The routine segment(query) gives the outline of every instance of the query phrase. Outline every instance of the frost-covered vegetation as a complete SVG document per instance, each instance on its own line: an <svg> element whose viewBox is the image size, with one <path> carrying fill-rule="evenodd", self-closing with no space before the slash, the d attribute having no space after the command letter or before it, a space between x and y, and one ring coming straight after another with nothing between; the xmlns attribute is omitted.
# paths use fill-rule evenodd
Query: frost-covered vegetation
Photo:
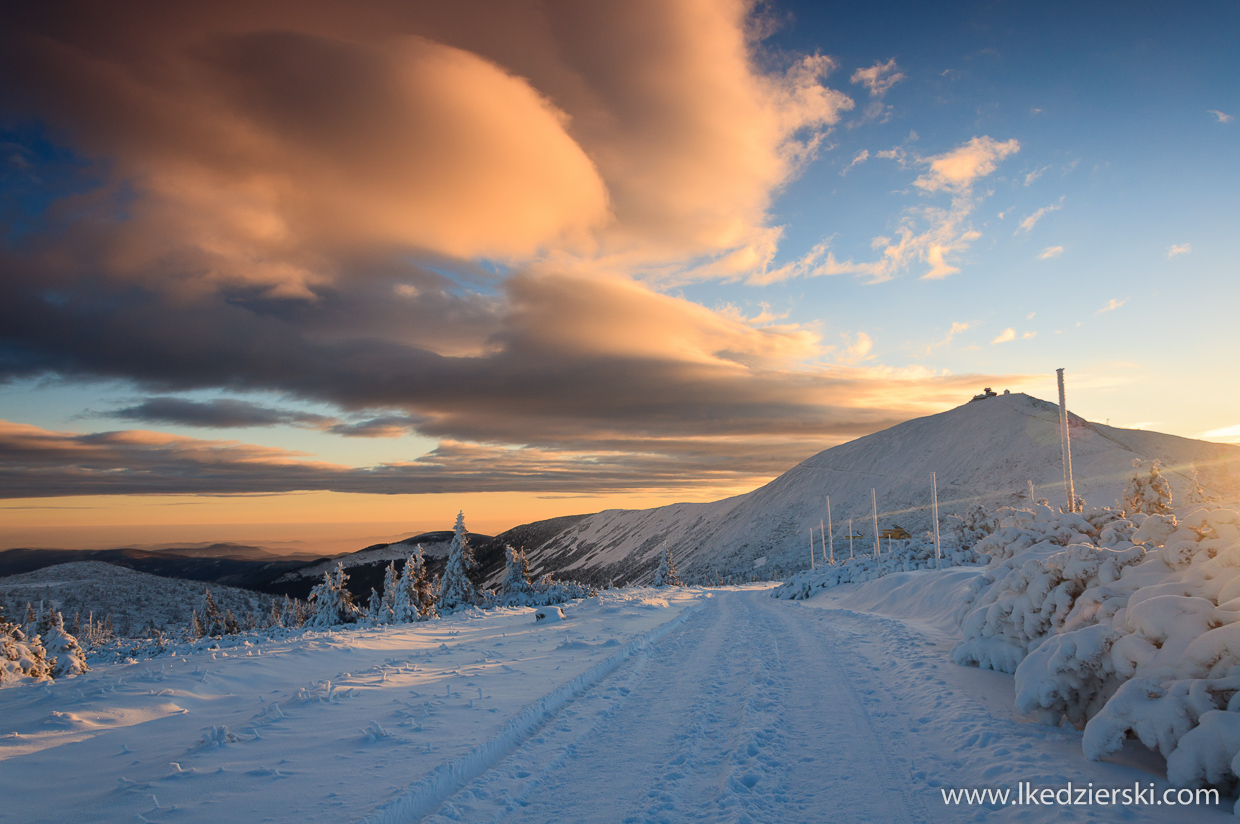
<svg viewBox="0 0 1240 824"><path fill-rule="evenodd" d="M1141 465L1127 501L1129 512L1103 508L1077 513L1057 512L1046 506L1001 512L998 529L974 548L993 559L975 583L960 613L962 638L951 654L956 662L1015 674L1017 709L1049 724L1068 723L1084 729L1083 747L1087 756L1096 760L1117 752L1130 736L1166 757L1169 781L1183 787L1214 786L1233 793L1240 784L1240 516L1230 508L1201 508L1178 515L1168 513L1170 500L1159 482L1157 466Z"/></svg>
<svg viewBox="0 0 1240 824"><path fill-rule="evenodd" d="M940 548L937 553L932 533L927 533L917 538L900 541L899 545L876 556L871 552L795 574L771 592L773 597L794 600L809 598L821 590L844 584L871 581L893 573L986 563L989 559L973 548L996 528L996 520L983 506L975 505L967 511L964 517L948 516L940 536Z"/></svg>
<svg viewBox="0 0 1240 824"><path fill-rule="evenodd" d="M28 610L25 624L21 625L9 620L0 611L0 684L27 679L42 681L80 674L88 669L85 654L77 639L66 631L62 615L47 605L41 605L38 611Z"/></svg>

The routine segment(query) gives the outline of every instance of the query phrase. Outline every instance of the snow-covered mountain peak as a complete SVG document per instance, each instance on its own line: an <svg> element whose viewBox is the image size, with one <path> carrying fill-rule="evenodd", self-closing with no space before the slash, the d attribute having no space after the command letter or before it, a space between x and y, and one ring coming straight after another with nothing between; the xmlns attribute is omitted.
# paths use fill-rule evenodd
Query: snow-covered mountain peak
<svg viewBox="0 0 1240 824"><path fill-rule="evenodd" d="M1027 501L1031 482L1035 496L1059 504L1064 498L1058 405L1023 393L1003 393L932 415L917 418L817 453L753 492L712 503L671 505L648 510L609 510L580 519L535 547L527 547L527 555L539 571L559 571L598 582L648 580L666 540L685 574L748 574L761 561L764 570L789 571L809 566L809 533L814 530L816 551L822 554L820 525L828 520L826 500L830 495L832 528L839 549L852 519L853 532L863 536L867 552L874 542L873 499L877 499L878 531L899 525L914 534L930 528L931 472L936 474L941 514L959 514L976 502L994 506ZM1200 494L1228 498L1240 494L1240 447L1094 423L1069 414L1075 492L1093 505L1116 505L1131 474L1133 459L1159 459L1178 499Z"/></svg>

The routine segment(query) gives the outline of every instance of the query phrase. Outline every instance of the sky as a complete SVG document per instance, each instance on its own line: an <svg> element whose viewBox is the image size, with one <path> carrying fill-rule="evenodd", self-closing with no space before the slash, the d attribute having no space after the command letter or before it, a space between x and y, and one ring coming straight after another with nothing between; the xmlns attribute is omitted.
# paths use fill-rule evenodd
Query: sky
<svg viewBox="0 0 1240 824"><path fill-rule="evenodd" d="M229 540L339 551L449 525L458 509L484 534L549 516L722 498L754 488L822 449L963 402L986 386L1055 398L1055 368L1065 367L1070 408L1093 421L1240 443L1237 210L1240 5L1202 2L1172 12L1156 4L874 4L645 0L616 4L556 2L226 2L5 5L0 22L0 545L81 547Z"/></svg>

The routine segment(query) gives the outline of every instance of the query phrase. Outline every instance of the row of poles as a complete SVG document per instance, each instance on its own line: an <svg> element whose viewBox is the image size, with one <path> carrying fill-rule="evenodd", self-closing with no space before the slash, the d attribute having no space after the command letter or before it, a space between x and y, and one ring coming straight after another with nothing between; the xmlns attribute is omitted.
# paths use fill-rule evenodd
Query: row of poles
<svg viewBox="0 0 1240 824"><path fill-rule="evenodd" d="M820 519L820 536L824 563L834 565L834 532L832 520L830 495L826 495L826 525ZM936 473L931 472L931 476L935 550L936 554L936 568L941 568L941 551ZM881 557L881 540L878 526L876 490L871 488L874 541L874 557ZM849 560L855 557L853 518L848 518ZM809 531L809 541L811 569L816 568L816 559L812 526Z"/></svg>

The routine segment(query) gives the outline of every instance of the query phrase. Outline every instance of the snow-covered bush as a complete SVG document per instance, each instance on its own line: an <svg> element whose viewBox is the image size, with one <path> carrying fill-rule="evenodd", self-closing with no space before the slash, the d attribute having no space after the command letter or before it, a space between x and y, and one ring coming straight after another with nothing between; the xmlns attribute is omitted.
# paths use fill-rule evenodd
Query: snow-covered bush
<svg viewBox="0 0 1240 824"><path fill-rule="evenodd" d="M987 570L986 577L993 575L998 579L970 608L962 623L963 641L953 649L952 656L956 663L1013 673L1032 645L1053 633L1060 633L1092 624L1105 606L1091 601L1090 608L1076 610L1077 600L1088 588L1114 583L1124 567L1140 561L1145 553L1143 548L1130 545L1120 550L1077 543L1045 555L1029 550Z"/></svg>
<svg viewBox="0 0 1240 824"><path fill-rule="evenodd" d="M1172 497L1171 487L1166 479L1161 476L1161 464L1158 460L1144 461L1140 459L1133 459L1134 473L1128 483L1123 496L1123 503L1125 511L1131 514L1164 515L1171 511Z"/></svg>
<svg viewBox="0 0 1240 824"><path fill-rule="evenodd" d="M315 610L313 618L309 621L309 625L317 628L321 628L356 622L361 612L353 603L351 595L345 585L349 576L345 573L343 562L337 562L335 569L329 569L324 575L324 581L312 588L308 598L314 602Z"/></svg>
<svg viewBox="0 0 1240 824"><path fill-rule="evenodd" d="M469 543L463 518L463 512L459 512L457 518L446 564L438 592L437 606L440 611L447 612L479 603L480 595L470 575L478 566Z"/></svg>
<svg viewBox="0 0 1240 824"><path fill-rule="evenodd" d="M682 586L668 545L664 543L659 565L656 571L651 585L655 587L676 586Z"/></svg>
<svg viewBox="0 0 1240 824"><path fill-rule="evenodd" d="M1084 729L1083 747L1088 758L1099 759L1115 753L1130 736L1167 757L1169 781L1180 786L1212 785L1228 791L1236 787L1240 773L1240 513L1226 509L1197 509L1181 519L1157 511L1165 499L1157 484L1149 484L1152 470L1144 466L1145 490L1153 489L1153 497L1130 496L1128 513L1096 508L1079 514L1054 512L1047 507L1002 512L997 530L977 544L993 558L971 591L961 615L962 639L953 651L954 660L1015 673L1017 709L1048 723L1068 722Z"/></svg>

